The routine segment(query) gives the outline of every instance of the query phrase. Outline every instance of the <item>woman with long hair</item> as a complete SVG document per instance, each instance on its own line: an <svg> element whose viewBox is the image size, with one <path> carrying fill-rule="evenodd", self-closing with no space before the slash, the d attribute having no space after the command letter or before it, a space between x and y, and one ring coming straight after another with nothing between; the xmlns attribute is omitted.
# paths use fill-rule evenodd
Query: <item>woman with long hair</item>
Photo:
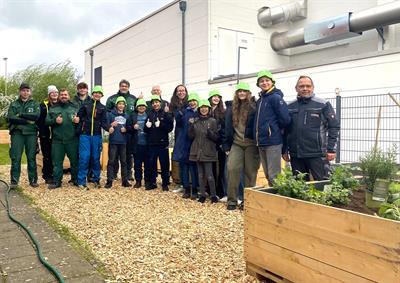
<svg viewBox="0 0 400 283"><path fill-rule="evenodd" d="M254 100L251 95L250 88L247 83L239 83L236 87L236 89L233 101L229 101L225 104L227 105L223 143L223 149L228 156L227 167L227 172L228 188L227 186L228 200L227 209L232 210L236 209L238 201L238 190L242 171L244 175L244 187L250 187L255 186L257 174L260 164L260 159L257 146L254 140L253 134L254 118L256 109Z"/></svg>

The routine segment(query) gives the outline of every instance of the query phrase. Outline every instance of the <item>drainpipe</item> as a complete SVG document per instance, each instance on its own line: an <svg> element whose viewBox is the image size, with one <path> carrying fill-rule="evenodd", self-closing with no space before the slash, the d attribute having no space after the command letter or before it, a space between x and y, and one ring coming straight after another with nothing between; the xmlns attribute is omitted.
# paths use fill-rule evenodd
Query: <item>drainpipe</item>
<svg viewBox="0 0 400 283"><path fill-rule="evenodd" d="M302 28L285 32L276 32L271 35L270 42L271 46L274 51L278 51L289 48L296 47L308 44L319 44L333 41L359 35L364 31L380 27L398 23L400 22L400 1L396 1L378 6L359 12L352 13L327 19L316 23L310 24Z"/></svg>
<svg viewBox="0 0 400 283"><path fill-rule="evenodd" d="M179 4L180 11L182 12L182 84L185 85L185 14L187 6L187 2L185 1L180 1Z"/></svg>
<svg viewBox="0 0 400 283"><path fill-rule="evenodd" d="M89 51L90 59L90 69L91 75L90 74L91 81L90 79L91 83L91 91L93 88L93 62L94 50L90 49Z"/></svg>

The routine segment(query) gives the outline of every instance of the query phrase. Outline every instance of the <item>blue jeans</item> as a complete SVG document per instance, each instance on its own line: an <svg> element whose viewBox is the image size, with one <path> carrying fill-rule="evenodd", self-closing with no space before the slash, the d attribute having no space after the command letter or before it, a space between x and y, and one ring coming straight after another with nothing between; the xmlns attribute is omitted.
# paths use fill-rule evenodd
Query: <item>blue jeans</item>
<svg viewBox="0 0 400 283"><path fill-rule="evenodd" d="M78 181L78 185L86 185L86 181L89 169L89 165L91 165L91 169L93 173L93 182L99 182L100 178L100 156L102 149L102 136L100 135L88 136L90 135L81 135L79 139L79 160Z"/></svg>
<svg viewBox="0 0 400 283"><path fill-rule="evenodd" d="M143 178L143 171L142 167L144 164L144 178L145 182L149 182L151 177L149 167L149 153L148 146L146 145L137 145L136 148L136 152L134 156L134 172L135 180L140 182Z"/></svg>
<svg viewBox="0 0 400 283"><path fill-rule="evenodd" d="M154 184L156 183L157 173L158 175L157 166L157 159L159 160L161 169L162 186L166 186L169 185L170 170L169 159L169 155L168 146L149 145L149 158L150 182Z"/></svg>
<svg viewBox="0 0 400 283"><path fill-rule="evenodd" d="M190 174L192 186L193 188L197 188L199 186L198 173L197 166L195 162L190 161L188 162L179 162L179 164L181 172L181 179L182 177L181 183L184 188L189 188L190 184L189 179L189 174Z"/></svg>

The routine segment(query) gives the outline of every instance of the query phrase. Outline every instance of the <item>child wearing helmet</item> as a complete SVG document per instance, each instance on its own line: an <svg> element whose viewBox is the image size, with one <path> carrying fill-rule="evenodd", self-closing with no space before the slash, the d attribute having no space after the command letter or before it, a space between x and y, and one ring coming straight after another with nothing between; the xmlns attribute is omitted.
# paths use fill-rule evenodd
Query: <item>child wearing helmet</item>
<svg viewBox="0 0 400 283"><path fill-rule="evenodd" d="M127 138L127 121L129 117L125 112L126 102L124 97L121 96L116 99L115 104L115 109L108 113L109 137L109 158L107 166L107 182L105 186L107 188L112 188L112 183L116 176L114 176L115 164L119 162L121 163L121 169L122 187L129 187L132 185L128 182L127 169L126 155L127 149L126 150Z"/></svg>
<svg viewBox="0 0 400 283"><path fill-rule="evenodd" d="M210 112L211 106L208 100L201 100L199 104L199 115L198 119L191 118L188 134L193 141L190 151L189 160L197 162L198 176L199 180L200 196L198 200L200 203L204 203L206 199L206 183L210 186L211 203L217 203L219 200L216 194L215 179L212 170L212 163L217 161L216 141L218 141L217 122L214 118L210 117Z"/></svg>
<svg viewBox="0 0 400 283"><path fill-rule="evenodd" d="M101 128L108 132L107 111L104 105L100 101L103 95L103 90L101 86L98 85L93 88L90 101L83 104L79 110L77 115L80 121L79 128L80 135L79 140L79 153L78 186L82 189L87 189L86 184L86 179L88 174L89 166L92 171L92 179L96 187L100 188L100 157L102 146L102 135Z"/></svg>
<svg viewBox="0 0 400 283"><path fill-rule="evenodd" d="M198 175L197 167L195 162L189 160L190 149L192 144L192 140L188 137L189 120L198 117L198 109L199 97L197 93L193 92L188 95L188 107L182 112L179 111L176 115L176 127L181 128L175 141L175 144L172 156L172 160L179 162L180 176L182 185L184 189L183 198L188 198L197 199ZM189 175L190 173L191 181L192 185L190 188Z"/></svg>
<svg viewBox="0 0 400 283"><path fill-rule="evenodd" d="M134 188L139 188L142 186L143 174L143 166L144 168L144 177L145 183L149 183L150 181L149 161L148 156L149 155L147 139L147 135L144 131L146 121L148 117L147 112L147 104L145 100L141 98L137 100L136 105L136 111L130 115L130 119L129 119L131 127L130 127L132 134L132 143L133 147L132 152L134 152L134 171L135 183Z"/></svg>
<svg viewBox="0 0 400 283"><path fill-rule="evenodd" d="M236 88L233 101L226 101L227 108L226 113L224 137L222 146L228 157L227 166L227 177L228 183L227 188L228 198L227 209L232 210L236 209L238 202L238 192L242 171L244 175L244 187L253 187L256 183L257 172L260 165L260 159L257 147L253 137L253 133L255 110L255 103L250 90L249 84L245 83L239 83Z"/></svg>
<svg viewBox="0 0 400 283"><path fill-rule="evenodd" d="M162 191L168 191L170 173L169 166L169 134L173 129L173 118L171 113L165 112L161 105L161 98L157 95L152 95L151 100L152 110L148 112L148 117L145 124L144 132L147 133L147 139L149 147L149 159L150 181L145 184L145 190L151 190L157 188L156 180L157 176L157 160L159 160L161 169L162 187Z"/></svg>

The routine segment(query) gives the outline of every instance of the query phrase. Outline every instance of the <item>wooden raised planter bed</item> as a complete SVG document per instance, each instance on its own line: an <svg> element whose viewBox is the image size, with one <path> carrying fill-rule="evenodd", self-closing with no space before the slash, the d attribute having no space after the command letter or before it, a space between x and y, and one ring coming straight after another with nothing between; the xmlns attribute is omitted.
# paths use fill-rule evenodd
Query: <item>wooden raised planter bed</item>
<svg viewBox="0 0 400 283"><path fill-rule="evenodd" d="M245 205L244 220L245 226L244 241L245 257L248 273L261 279L268 278L276 282L369 282L400 282L400 222L395 221L341 209L298 200L270 193L268 189L250 188L245 190Z"/></svg>

